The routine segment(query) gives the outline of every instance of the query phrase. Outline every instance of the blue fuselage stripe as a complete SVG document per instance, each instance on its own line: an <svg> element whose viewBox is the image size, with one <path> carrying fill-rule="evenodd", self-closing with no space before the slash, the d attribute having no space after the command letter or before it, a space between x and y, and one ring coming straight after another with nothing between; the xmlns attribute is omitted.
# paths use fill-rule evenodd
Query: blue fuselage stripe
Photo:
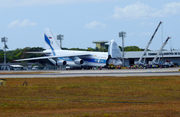
<svg viewBox="0 0 180 117"><path fill-rule="evenodd" d="M106 59L100 59L100 60L92 58L80 58L87 62L95 63L106 63ZM67 61L74 61L68 57L60 57L60 59ZM100 62L98 62L98 61L99 61Z"/></svg>

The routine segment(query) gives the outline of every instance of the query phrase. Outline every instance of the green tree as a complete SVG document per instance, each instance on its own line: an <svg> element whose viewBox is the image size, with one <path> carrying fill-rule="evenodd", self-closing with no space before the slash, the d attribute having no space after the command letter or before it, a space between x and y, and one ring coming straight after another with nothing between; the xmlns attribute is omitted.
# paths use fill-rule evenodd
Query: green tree
<svg viewBox="0 0 180 117"><path fill-rule="evenodd" d="M30 48L31 47L27 47L23 49L16 48L18 49L14 50L11 50L6 52L6 61L12 63L10 62L15 62L13 60L26 58L37 57L42 56L42 54L28 54L24 52L33 52L37 51L35 52L39 51L43 51L44 49L40 47L36 47ZM3 63L4 61L4 52L2 51L0 51L0 63Z"/></svg>

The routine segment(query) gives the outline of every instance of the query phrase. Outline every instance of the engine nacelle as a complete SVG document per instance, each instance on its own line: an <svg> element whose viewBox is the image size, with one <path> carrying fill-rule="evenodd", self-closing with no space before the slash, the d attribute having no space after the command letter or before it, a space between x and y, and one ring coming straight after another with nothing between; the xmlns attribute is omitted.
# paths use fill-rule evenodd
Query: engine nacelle
<svg viewBox="0 0 180 117"><path fill-rule="evenodd" d="M107 63L106 61L107 66L110 65L118 66L123 64L122 63L120 59L116 59L111 58L107 59Z"/></svg>
<svg viewBox="0 0 180 117"><path fill-rule="evenodd" d="M77 57L76 58L75 60L74 58L74 63L78 65L81 65L85 62L83 60Z"/></svg>
<svg viewBox="0 0 180 117"><path fill-rule="evenodd" d="M61 59L58 59L56 62L54 59L50 59L50 57L48 60L55 65L66 65L67 62Z"/></svg>
<svg viewBox="0 0 180 117"><path fill-rule="evenodd" d="M74 63L78 65L82 65L84 62L83 60L78 57L71 57L71 58L74 62Z"/></svg>
<svg viewBox="0 0 180 117"><path fill-rule="evenodd" d="M61 59L60 58L57 62L57 65L66 65L67 62Z"/></svg>

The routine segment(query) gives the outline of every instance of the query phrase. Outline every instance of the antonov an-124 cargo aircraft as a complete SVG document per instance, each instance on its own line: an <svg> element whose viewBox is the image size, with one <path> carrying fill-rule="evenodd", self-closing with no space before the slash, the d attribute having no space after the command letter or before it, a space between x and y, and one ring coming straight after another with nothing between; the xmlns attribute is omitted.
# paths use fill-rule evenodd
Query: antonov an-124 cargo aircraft
<svg viewBox="0 0 180 117"><path fill-rule="evenodd" d="M48 28L45 29L44 38L44 39L46 47L44 51L40 52L28 52L26 53L43 54L46 56L42 57L28 58L16 60L14 61L26 61L33 60L48 59L52 64L62 66L60 65L72 66L91 67L96 66L101 67L99 66L103 67L107 65L112 64L116 66L121 65L122 65L122 63L120 59L122 58L121 52L117 44L114 40L111 40L109 45L108 52L98 52L82 51L64 50L60 49L60 48L51 32Z"/></svg>

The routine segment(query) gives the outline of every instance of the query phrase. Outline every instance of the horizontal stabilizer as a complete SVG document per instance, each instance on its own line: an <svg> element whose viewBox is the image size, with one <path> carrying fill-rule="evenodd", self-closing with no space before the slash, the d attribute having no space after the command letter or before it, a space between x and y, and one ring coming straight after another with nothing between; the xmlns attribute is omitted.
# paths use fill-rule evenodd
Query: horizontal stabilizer
<svg viewBox="0 0 180 117"><path fill-rule="evenodd" d="M122 58L122 55L120 50L117 44L114 40L111 40L109 45L108 52L108 56L112 58Z"/></svg>

